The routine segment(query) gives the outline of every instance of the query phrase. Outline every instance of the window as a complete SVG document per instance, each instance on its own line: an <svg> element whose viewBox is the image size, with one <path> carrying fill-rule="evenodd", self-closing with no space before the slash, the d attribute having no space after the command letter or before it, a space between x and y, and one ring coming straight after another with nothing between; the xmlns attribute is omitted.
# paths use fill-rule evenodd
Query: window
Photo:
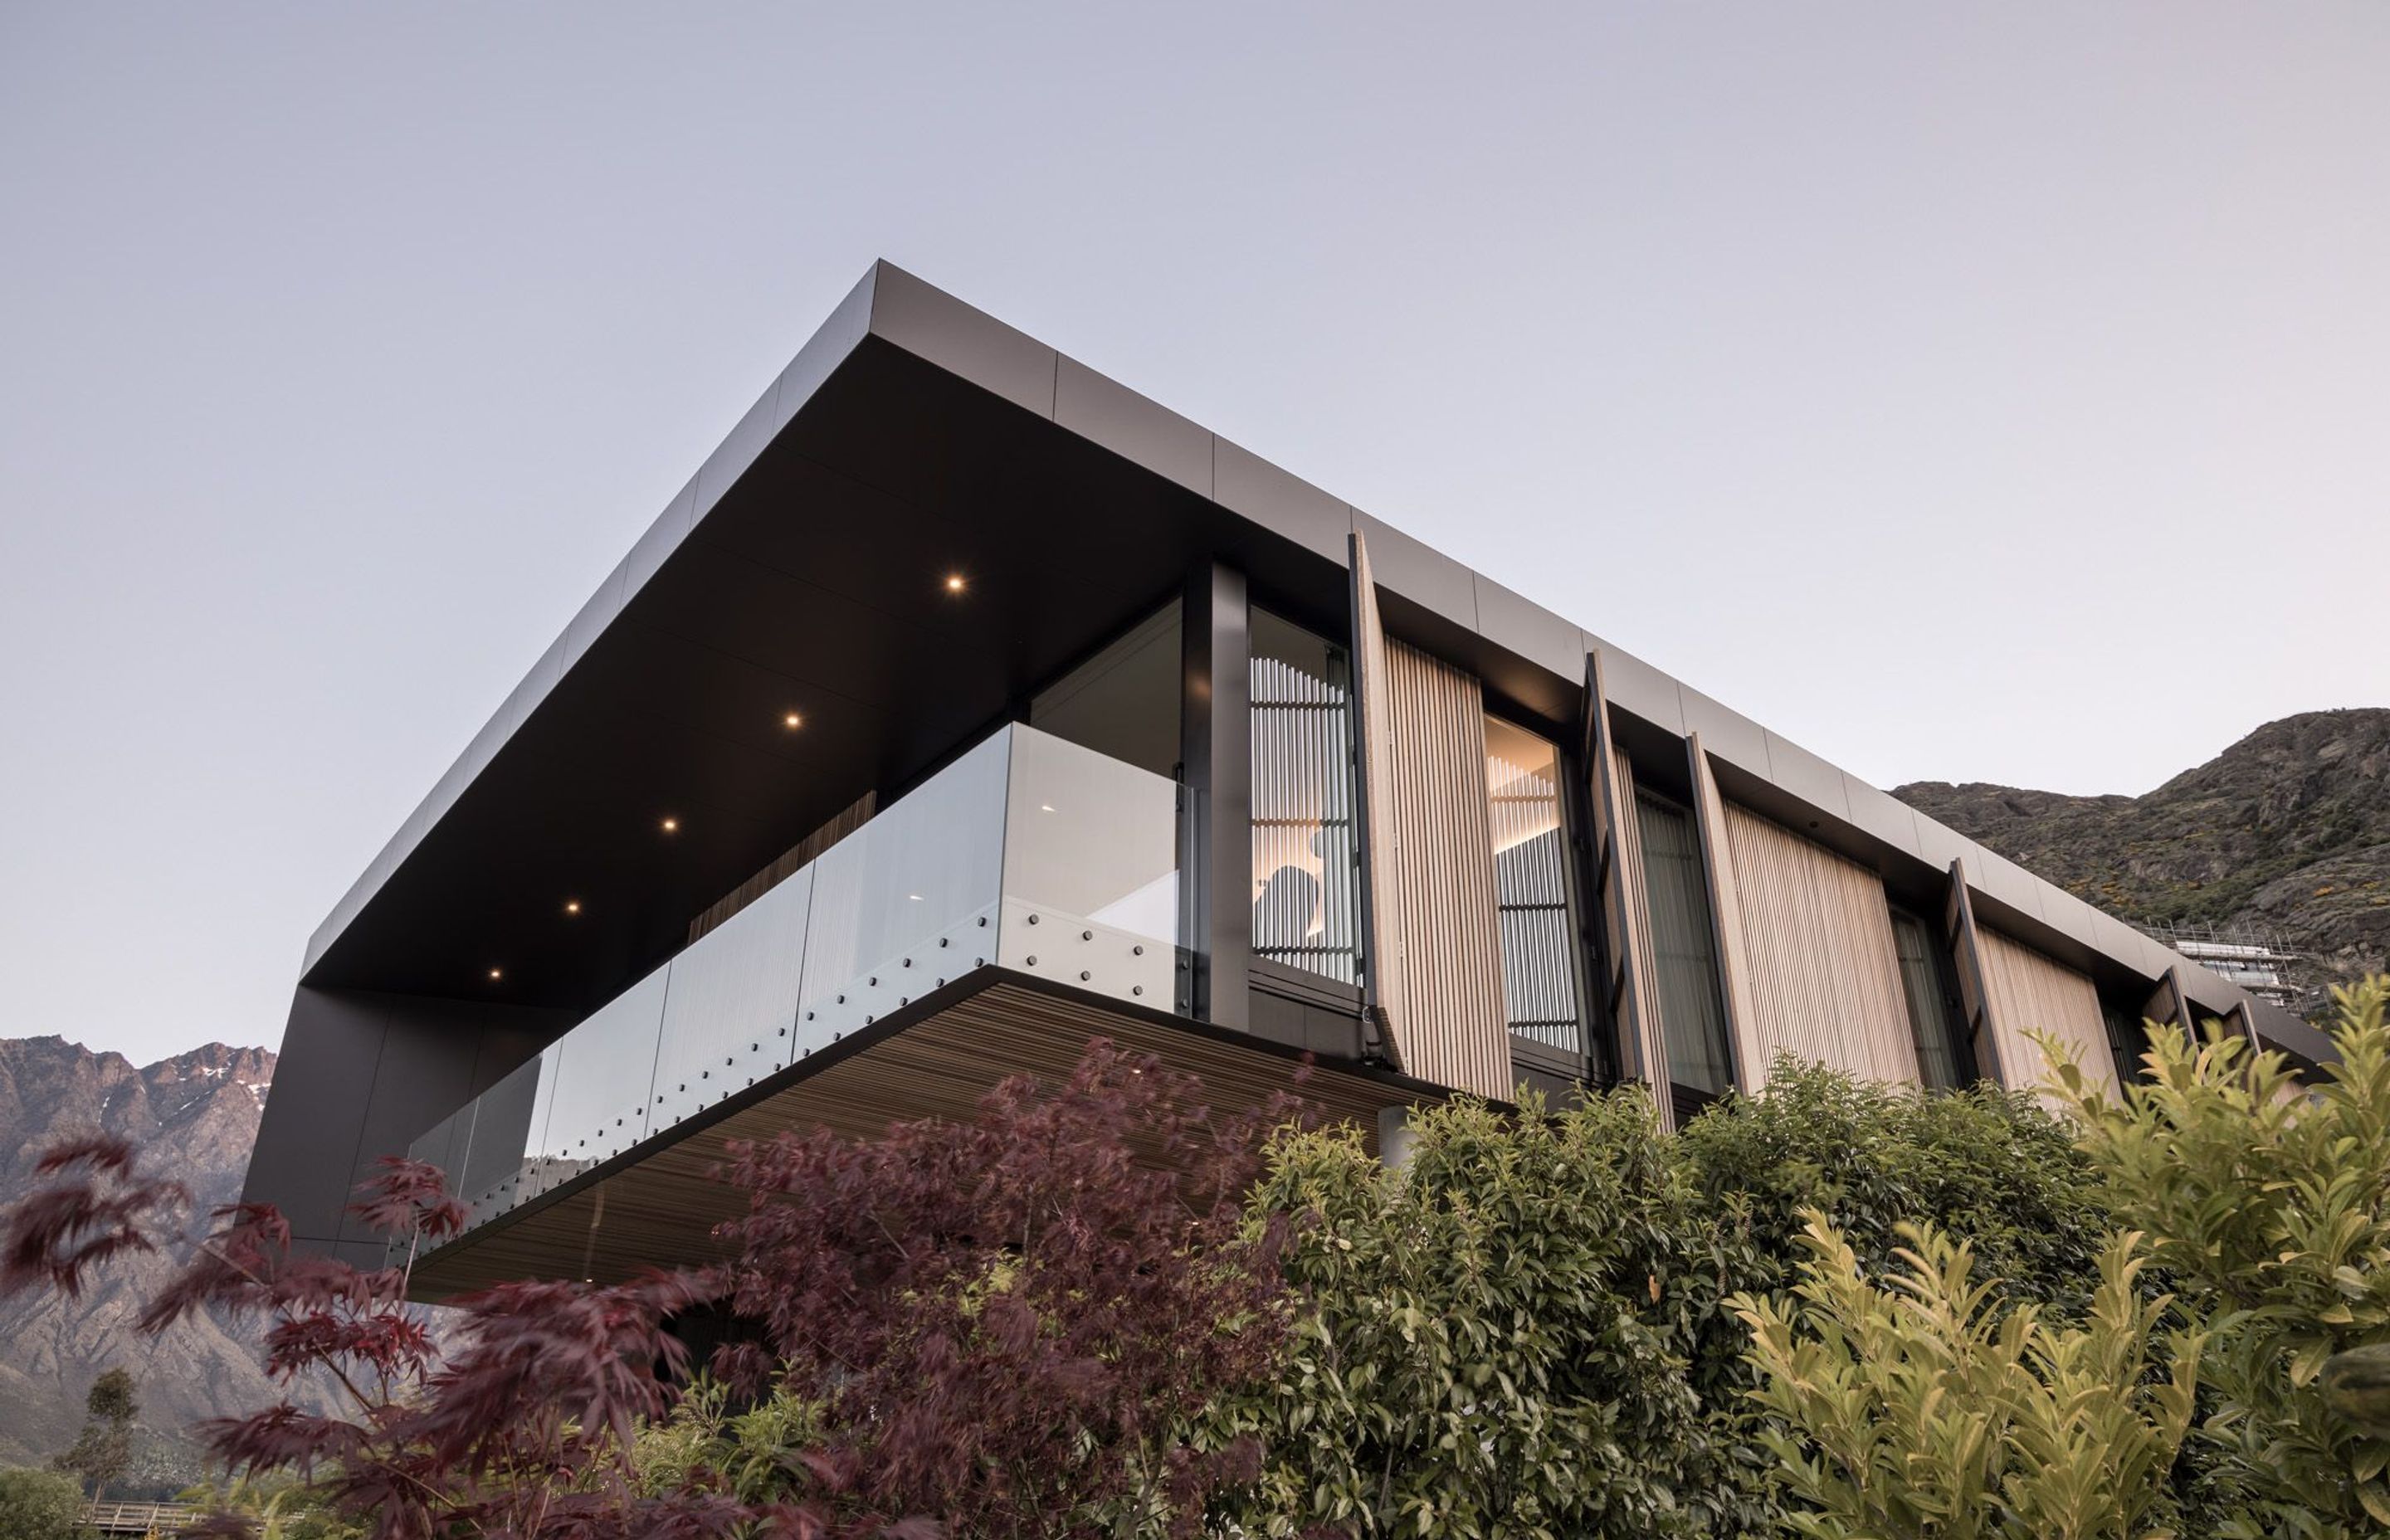
<svg viewBox="0 0 2390 1540"><path fill-rule="evenodd" d="M1504 721L1485 718L1486 774L1507 1022L1511 1033L1568 1053L1583 1052L1574 944L1568 906L1557 748L1548 740Z"/></svg>
<svg viewBox="0 0 2390 1540"><path fill-rule="evenodd" d="M1028 719L1032 726L1165 777L1177 778L1180 759L1182 664L1179 601L1175 599L1033 698Z"/></svg>
<svg viewBox="0 0 2390 1540"><path fill-rule="evenodd" d="M1976 1078L1944 947L1923 919L1905 911L1893 909L1891 917L1897 960L1922 1084L1932 1089L1951 1089L1969 1084Z"/></svg>
<svg viewBox="0 0 2390 1540"><path fill-rule="evenodd" d="M1727 1033L1702 853L1690 815L1681 808L1638 791L1636 809L1643 857L1651 943L1671 1080L1675 1084L1714 1097L1733 1087L1733 1064Z"/></svg>
<svg viewBox="0 0 2390 1540"><path fill-rule="evenodd" d="M1358 894L1350 660L1344 648L1256 608L1251 613L1250 685L1253 951L1255 957L1350 984L1359 982Z"/></svg>
<svg viewBox="0 0 2390 1540"><path fill-rule="evenodd" d="M2110 1046L2121 1087L2142 1078L2141 1057L2148 1051L2147 1028L2138 1012L2103 998L2102 1010Z"/></svg>

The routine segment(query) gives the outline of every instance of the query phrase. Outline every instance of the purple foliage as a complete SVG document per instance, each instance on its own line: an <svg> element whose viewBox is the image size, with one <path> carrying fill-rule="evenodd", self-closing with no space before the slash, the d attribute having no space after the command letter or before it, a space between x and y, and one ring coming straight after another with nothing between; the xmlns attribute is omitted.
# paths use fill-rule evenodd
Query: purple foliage
<svg viewBox="0 0 2390 1540"><path fill-rule="evenodd" d="M1274 1372L1289 1318L1272 1228L1248 1226L1240 1207L1271 1128L1299 1114L1291 1097L1240 1117L1214 1117L1195 1081L1098 1041L1064 1086L1010 1080L985 1097L976 1120L904 1123L867 1142L816 1133L733 1148L723 1177L750 1194L749 1212L722 1228L727 1262L612 1285L536 1280L505 1284L454 1302L455 1327L436 1338L405 1299L408 1274L293 1253L289 1224L268 1205L225 1207L139 1322L150 1333L202 1309L255 1320L268 1369L286 1384L313 1377L340 1386L345 1410L328 1416L286 1401L205 1427L211 1447L234 1473L300 1470L380 1540L480 1535L525 1540L716 1540L735 1534L801 1540L936 1540L940 1535L1097 1534L1086 1514L1126 1502L1193 1535L1209 1495L1256 1472L1261 1452L1248 1441L1199 1448L1188 1431L1214 1395ZM693 1307L725 1305L754 1327L750 1340L719 1354L713 1371L744 1394L785 1387L822 1409L817 1441L785 1459L785 1491L743 1502L705 1471L662 1497L636 1492L627 1461L636 1424L671 1411L692 1367L668 1322ZM72 1293L114 1254L152 1250L183 1189L144 1174L131 1146L93 1138L50 1150L39 1170L57 1180L10 1208L0 1225L0 1293L43 1285ZM386 1159L350 1211L413 1252L460 1233L467 1218L432 1165ZM191 1534L247 1535L238 1515L213 1515Z"/></svg>

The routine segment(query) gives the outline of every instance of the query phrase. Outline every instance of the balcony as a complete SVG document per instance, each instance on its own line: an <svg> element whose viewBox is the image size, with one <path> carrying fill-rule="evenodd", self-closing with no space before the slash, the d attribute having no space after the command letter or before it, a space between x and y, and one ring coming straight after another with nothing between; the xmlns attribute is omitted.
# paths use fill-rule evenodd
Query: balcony
<svg viewBox="0 0 2390 1540"><path fill-rule="evenodd" d="M803 1079L806 1061L943 987L983 969L1030 976L1087 995L1185 1015L1191 974L1181 930L1186 795L1176 783L1048 734L1016 724L999 730L623 993L409 1146L409 1157L440 1165L480 1228L643 1147L663 1148L758 1086Z"/></svg>

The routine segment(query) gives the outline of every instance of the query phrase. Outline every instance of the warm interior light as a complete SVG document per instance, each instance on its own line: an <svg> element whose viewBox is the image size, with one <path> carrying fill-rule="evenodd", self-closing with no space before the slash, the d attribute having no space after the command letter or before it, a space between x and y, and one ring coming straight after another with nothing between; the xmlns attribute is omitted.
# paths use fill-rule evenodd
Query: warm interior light
<svg viewBox="0 0 2390 1540"><path fill-rule="evenodd" d="M502 978L502 970L497 968L493 968L488 970L488 978L495 982Z"/></svg>
<svg viewBox="0 0 2390 1540"><path fill-rule="evenodd" d="M949 593L960 594L965 588L965 579L960 573L948 574L944 582L944 586Z"/></svg>
<svg viewBox="0 0 2390 1540"><path fill-rule="evenodd" d="M792 711L785 713L784 718L784 726L790 729L796 728L802 725L802 716L797 712Z"/></svg>
<svg viewBox="0 0 2390 1540"><path fill-rule="evenodd" d="M679 827L677 818L666 815L662 821L661 826L662 831L669 834L676 832Z"/></svg>
<svg viewBox="0 0 2390 1540"><path fill-rule="evenodd" d="M569 916L578 916L581 912L582 906L578 899L571 899L566 901L563 906L564 913Z"/></svg>

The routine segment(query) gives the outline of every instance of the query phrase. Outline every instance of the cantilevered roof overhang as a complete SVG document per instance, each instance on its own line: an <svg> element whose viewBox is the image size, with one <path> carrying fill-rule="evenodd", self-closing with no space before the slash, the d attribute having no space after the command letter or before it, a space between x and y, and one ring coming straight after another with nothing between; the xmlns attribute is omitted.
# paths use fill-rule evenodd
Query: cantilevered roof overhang
<svg viewBox="0 0 2390 1540"><path fill-rule="evenodd" d="M317 929L306 951L304 983L590 1009L676 949L691 918L867 788L898 790L996 723L1097 640L1176 592L1194 563L1217 558L1250 572L1257 597L1328 626L1343 623L1349 534L1367 537L1388 629L1476 671L1492 689L1565 731L1580 711L1586 653L1600 648L1612 705L1657 744L1698 732L1729 793L1876 866L1895 882L1964 860L1984 917L2095 975L2156 978L2177 966L2196 1008L2221 1013L2244 996L2215 975L1560 616L899 269L875 264L669 506ZM2260 1002L2261 1026L2312 1057L2316 1034Z"/></svg>
<svg viewBox="0 0 2390 1540"><path fill-rule="evenodd" d="M997 721L1091 645L1176 592L1192 564L1214 557L1251 571L1266 600L1341 624L1347 533L1362 520L1383 568L1407 576L1431 602L1390 601L1398 621L1562 725L1575 710L1584 634L1240 448L883 263L867 275L636 545L314 934L302 978L311 985L495 997L575 1009L591 1007L678 945L692 917L867 788L900 789ZM1495 616L1494 637L1478 633L1481 606Z"/></svg>

